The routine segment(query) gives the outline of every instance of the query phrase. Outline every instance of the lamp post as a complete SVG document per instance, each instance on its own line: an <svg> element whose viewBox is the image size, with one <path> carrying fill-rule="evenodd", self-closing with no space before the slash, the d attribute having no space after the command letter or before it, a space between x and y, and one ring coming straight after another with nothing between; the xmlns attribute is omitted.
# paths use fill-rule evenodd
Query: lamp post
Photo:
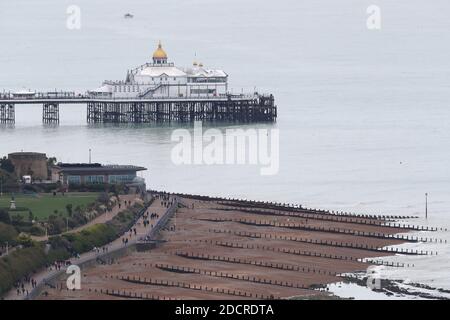
<svg viewBox="0 0 450 320"><path fill-rule="evenodd" d="M428 214L428 207L427 209L428 203L428 193L425 193L425 217L427 220Z"/></svg>

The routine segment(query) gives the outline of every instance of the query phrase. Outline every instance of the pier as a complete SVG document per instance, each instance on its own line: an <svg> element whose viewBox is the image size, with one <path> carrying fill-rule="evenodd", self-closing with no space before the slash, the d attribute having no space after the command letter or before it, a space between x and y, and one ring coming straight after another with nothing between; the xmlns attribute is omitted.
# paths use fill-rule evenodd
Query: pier
<svg viewBox="0 0 450 320"><path fill-rule="evenodd" d="M228 75L224 70L207 67L202 63L193 62L192 66L185 68L177 67L174 63L169 61L167 54L160 41L152 57L152 62L147 62L126 72L125 80L105 80L98 88L79 94L72 91L64 91L38 92L25 90L14 92L0 93L0 123L7 124L15 124L15 105L20 104L35 104L42 105L42 123L47 124L58 124L60 120L59 105L64 104L81 104L87 106L87 123L142 123L165 122L221 121L242 123L265 122L275 122L277 117L277 108L275 104L273 95L263 95L256 92L245 94L231 94L228 88Z"/></svg>
<svg viewBox="0 0 450 320"><path fill-rule="evenodd" d="M244 123L261 122L276 122L277 110L273 95L233 95L229 94L217 96L202 97L160 98L109 98L93 97L88 94L76 94L72 92L41 92L28 95L15 95L10 93L0 95L0 124L15 124L15 106L19 104L36 105L42 105L42 123L47 124L59 124L60 114L59 106L63 104L74 104L87 105L87 123L141 123L164 122L219 121L228 121Z"/></svg>

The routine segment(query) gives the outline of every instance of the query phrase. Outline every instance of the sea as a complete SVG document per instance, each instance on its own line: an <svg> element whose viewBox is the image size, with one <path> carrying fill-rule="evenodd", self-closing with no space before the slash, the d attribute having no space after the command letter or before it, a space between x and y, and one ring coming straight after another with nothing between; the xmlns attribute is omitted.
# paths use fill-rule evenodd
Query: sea
<svg viewBox="0 0 450 320"><path fill-rule="evenodd" d="M179 1L171 0L138 1L98 0L17 0L0 2L0 90L65 90L81 92L99 87L104 80L125 79L126 71L149 61L160 40L170 60L179 66L191 66L194 60L209 68L219 68L227 72L232 93L257 92L274 94L278 115L276 123L246 125L219 123L202 125L224 132L228 129L278 130L279 134L279 171L272 175L262 175L260 166L249 164L227 165L175 164L172 155L174 130L182 128L192 132L193 124L102 125L87 124L85 105L62 105L60 125L43 125L41 105L16 105L16 124L0 126L0 156L17 151L45 152L63 162L88 162L90 148L93 161L108 164L133 164L148 168L143 174L149 188L166 191L301 204L306 207L358 213L418 216L404 223L440 228L434 232L419 232L418 236L440 239L444 242L419 243L402 247L438 252L430 256L394 256L385 260L411 264L403 268L377 267L378 276L401 283L422 284L431 288L435 297L449 297L450 281L450 234L450 175L450 25L448 0L423 1L419 0L322 0L318 1L202 0ZM330 290L341 296L360 298L419 298L415 296L371 294L370 289L350 284L333 285ZM73 27L74 15L79 11L79 29ZM377 28L367 28L374 17L375 4ZM425 220L425 193L428 193L428 218Z"/></svg>

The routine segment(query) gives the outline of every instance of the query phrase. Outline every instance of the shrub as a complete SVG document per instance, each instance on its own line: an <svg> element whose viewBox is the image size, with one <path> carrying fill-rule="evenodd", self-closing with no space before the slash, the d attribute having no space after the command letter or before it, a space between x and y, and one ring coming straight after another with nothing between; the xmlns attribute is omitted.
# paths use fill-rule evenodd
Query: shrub
<svg viewBox="0 0 450 320"><path fill-rule="evenodd" d="M44 245L38 244L31 247L17 250L11 253L7 256L0 259L0 294L3 294L10 290L18 280L44 266L47 261L43 246Z"/></svg>
<svg viewBox="0 0 450 320"><path fill-rule="evenodd" d="M22 233L17 237L17 243L25 247L30 247L34 245L34 243L30 236L28 234Z"/></svg>
<svg viewBox="0 0 450 320"><path fill-rule="evenodd" d="M41 226L37 224L32 225L28 231L31 235L37 236L41 236L45 235L45 229Z"/></svg>
<svg viewBox="0 0 450 320"><path fill-rule="evenodd" d="M71 233L60 236L63 239L60 241L55 239L55 241L59 241L59 244L64 244L67 251L71 252L82 253L91 250L95 247L100 247L116 239L132 226L142 206L134 206L131 211L127 210L121 212L111 220L104 224L96 224L76 233Z"/></svg>
<svg viewBox="0 0 450 320"><path fill-rule="evenodd" d="M8 224L6 224L2 222L0 222L0 244L4 244L8 241L9 245L14 244L15 240L18 235L18 233L14 227Z"/></svg>
<svg viewBox="0 0 450 320"><path fill-rule="evenodd" d="M63 261L69 259L69 258L74 255L70 253L64 248L58 248L54 249L52 248L48 253L46 258L49 263L51 263L55 261Z"/></svg>
<svg viewBox="0 0 450 320"><path fill-rule="evenodd" d="M0 209L0 222L6 223L7 224L11 224L11 218L8 211L4 209Z"/></svg>
<svg viewBox="0 0 450 320"><path fill-rule="evenodd" d="M12 162L6 157L4 157L0 159L0 169L1 169L9 173L13 173L15 169L15 168Z"/></svg>
<svg viewBox="0 0 450 320"><path fill-rule="evenodd" d="M49 229L50 227L49 233L52 234L58 234L66 230L66 219L58 215L53 214L49 216L48 221Z"/></svg>

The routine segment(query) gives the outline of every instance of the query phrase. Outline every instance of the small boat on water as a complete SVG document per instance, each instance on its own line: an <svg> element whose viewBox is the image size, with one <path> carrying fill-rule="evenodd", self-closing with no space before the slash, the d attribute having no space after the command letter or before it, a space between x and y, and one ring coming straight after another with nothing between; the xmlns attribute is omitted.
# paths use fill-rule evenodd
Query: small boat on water
<svg viewBox="0 0 450 320"><path fill-rule="evenodd" d="M124 18L129 19L129 18L133 18L135 16L129 13L126 13L124 16Z"/></svg>

